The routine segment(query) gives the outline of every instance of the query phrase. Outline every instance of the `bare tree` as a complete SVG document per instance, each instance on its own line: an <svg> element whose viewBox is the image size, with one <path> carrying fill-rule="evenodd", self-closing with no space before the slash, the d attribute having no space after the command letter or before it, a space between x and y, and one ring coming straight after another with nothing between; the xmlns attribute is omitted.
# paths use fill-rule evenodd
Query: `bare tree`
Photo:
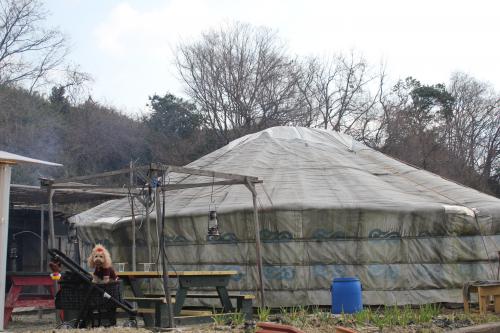
<svg viewBox="0 0 500 333"><path fill-rule="evenodd" d="M67 65L64 69L60 70L60 74L64 76L60 81L60 83L55 85L52 89L52 96L48 99L51 100L55 92L59 94L69 105L75 105L84 103L85 101L90 95L91 90L89 85L94 81L91 75L80 70L79 66L73 65Z"/></svg>
<svg viewBox="0 0 500 333"><path fill-rule="evenodd" d="M23 82L32 90L46 78L49 72L61 64L67 52L64 38L58 30L42 28L47 14L43 9L42 4L36 0L0 0L0 84L13 84Z"/></svg>
<svg viewBox="0 0 500 333"><path fill-rule="evenodd" d="M486 186L495 169L500 163L500 96L489 84L478 81L465 73L455 73L451 79L449 89L455 100L452 113L447 118L446 125L443 132L450 152L458 159L462 161L481 176L482 185Z"/></svg>
<svg viewBox="0 0 500 333"><path fill-rule="evenodd" d="M246 24L234 23L203 34L199 41L178 45L176 63L181 78L187 85L187 92L199 106L209 127L214 129L227 141L248 132L271 126L292 123L296 117L295 113L299 111L296 95L296 84L298 67L295 61L285 55L285 46L274 31L264 28L256 28Z"/></svg>
<svg viewBox="0 0 500 333"><path fill-rule="evenodd" d="M357 137L365 134L369 124L373 119L373 112L377 103L379 90L375 90L375 94L370 93L370 86L379 75L372 75L364 59L351 52L350 56L338 55L322 59L315 57L307 59L303 65L303 74L298 82L299 90L302 95L308 118L308 125L332 129L353 134Z"/></svg>

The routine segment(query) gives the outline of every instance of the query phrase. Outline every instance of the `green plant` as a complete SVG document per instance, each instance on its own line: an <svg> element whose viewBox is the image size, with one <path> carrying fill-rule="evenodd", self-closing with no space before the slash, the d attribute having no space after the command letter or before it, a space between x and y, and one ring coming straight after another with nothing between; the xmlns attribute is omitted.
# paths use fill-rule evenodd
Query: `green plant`
<svg viewBox="0 0 500 333"><path fill-rule="evenodd" d="M221 313L214 313L213 317L212 315L212 320L213 320L215 325L220 326L226 325L227 317L227 316Z"/></svg>
<svg viewBox="0 0 500 333"><path fill-rule="evenodd" d="M266 322L269 321L269 317L271 312L271 308L267 307L259 307L257 311L258 319L258 320L262 322Z"/></svg>
<svg viewBox="0 0 500 333"><path fill-rule="evenodd" d="M437 304L426 304L424 305L419 307L418 315L419 314L418 322L426 322L430 321L439 314L441 310L439 305Z"/></svg>
<svg viewBox="0 0 500 333"><path fill-rule="evenodd" d="M302 306L295 307L295 306L291 308L290 309L289 316L291 321L294 322L298 320L304 312L304 310Z"/></svg>
<svg viewBox="0 0 500 333"><path fill-rule="evenodd" d="M307 313L306 312L304 307L302 306L295 306L289 308L281 307L280 309L281 321L285 324L291 324L295 326L300 326L302 325Z"/></svg>
<svg viewBox="0 0 500 333"><path fill-rule="evenodd" d="M226 317L222 312L218 314L214 306L213 310L213 314L215 314L211 317L214 322L214 324L218 326L222 326L226 324Z"/></svg>
<svg viewBox="0 0 500 333"><path fill-rule="evenodd" d="M236 312L231 314L230 319L232 324L237 326L239 325L243 325L245 322L245 317L243 313L241 312Z"/></svg>
<svg viewBox="0 0 500 333"><path fill-rule="evenodd" d="M333 318L329 310L327 311L325 311L318 307L315 307L313 310L313 315L318 319L320 323L329 323L332 319Z"/></svg>
<svg viewBox="0 0 500 333"><path fill-rule="evenodd" d="M330 322L332 319L333 318L331 312L329 311L322 311L320 314L320 320L326 322Z"/></svg>
<svg viewBox="0 0 500 333"><path fill-rule="evenodd" d="M356 313L353 315L354 319L357 323L361 323L366 324L370 323L371 320L373 315L371 310L370 308L366 308L361 311Z"/></svg>

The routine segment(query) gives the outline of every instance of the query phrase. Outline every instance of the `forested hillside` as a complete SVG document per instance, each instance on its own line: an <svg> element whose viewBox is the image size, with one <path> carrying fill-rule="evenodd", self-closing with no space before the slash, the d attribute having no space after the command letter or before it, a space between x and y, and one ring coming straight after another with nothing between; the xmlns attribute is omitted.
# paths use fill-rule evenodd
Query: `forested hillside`
<svg viewBox="0 0 500 333"><path fill-rule="evenodd" d="M39 174L30 168L16 168L13 178L14 183L37 184L39 176L70 176L96 173L125 167L132 161L139 163L148 163L152 161L159 161L182 165L214 149L218 145L205 139L207 131L202 131L199 121L194 114L192 124L189 124L192 111L182 108L189 104L170 95L163 97L154 96L150 102L156 110L151 116L133 119L112 108L101 105L90 98L81 104L70 106L68 102L53 102L34 93L30 93L23 88L0 87L0 149L20 154L65 164L62 170L51 168L43 171Z"/></svg>
<svg viewBox="0 0 500 333"><path fill-rule="evenodd" d="M176 67L189 99L183 99L168 93L151 96L147 103L149 111L145 114L133 117L94 100L82 89L92 82L86 74L67 67L68 76L63 80L50 80L50 71L42 62L48 55L39 55L31 73L14 73L30 66L9 66L14 58L0 57L0 149L64 164L61 170L43 170L39 174L28 168L17 168L13 178L15 183L36 184L39 176L56 177L82 175L126 167L130 162L147 163L154 161L183 165L243 135L278 125L315 127L345 132L368 145L401 160L485 192L500 196L500 94L491 85L465 73L454 73L448 82L423 82L411 77L391 82L388 73L367 63L362 56L354 52L323 57L298 57L290 53L276 31L235 22L207 31L196 40L177 45L176 54ZM16 7L19 2L4 2L4 21L9 22L9 15L21 15L28 8L35 12L37 1L23 0L28 7ZM37 20L24 22L17 20L9 30L7 25L0 26L0 34L9 37L19 24L30 26L32 30L18 30L19 34L37 30ZM51 56L60 45L57 32L48 36L54 41L45 49ZM23 43L25 38L11 36L15 41L3 45L6 49L16 42ZM44 92L48 84L52 87L49 94ZM62 63L54 60L54 68ZM33 52L40 52L35 46Z"/></svg>

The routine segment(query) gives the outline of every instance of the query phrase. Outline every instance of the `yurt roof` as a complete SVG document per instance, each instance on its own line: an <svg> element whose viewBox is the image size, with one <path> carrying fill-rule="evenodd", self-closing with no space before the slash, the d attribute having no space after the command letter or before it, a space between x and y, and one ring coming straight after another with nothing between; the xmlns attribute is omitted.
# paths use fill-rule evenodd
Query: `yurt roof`
<svg viewBox="0 0 500 333"><path fill-rule="evenodd" d="M235 140L223 147L187 165L189 167L222 172L242 174L259 177L264 182L257 185L259 208L283 210L330 209L361 209L383 211L462 210L466 215L474 210L489 214L500 215L500 200L496 198L399 161L370 148L347 135L327 130L297 127L273 127ZM252 209L251 194L244 185L184 189L166 193L167 216L177 216L206 214L211 201L215 202L219 214ZM79 224L97 223L112 224L130 220L130 201L126 198L109 201L74 217L70 220ZM201 181L199 176L173 176L166 181L173 183ZM139 208L138 215L145 214ZM141 205L136 201L136 207Z"/></svg>

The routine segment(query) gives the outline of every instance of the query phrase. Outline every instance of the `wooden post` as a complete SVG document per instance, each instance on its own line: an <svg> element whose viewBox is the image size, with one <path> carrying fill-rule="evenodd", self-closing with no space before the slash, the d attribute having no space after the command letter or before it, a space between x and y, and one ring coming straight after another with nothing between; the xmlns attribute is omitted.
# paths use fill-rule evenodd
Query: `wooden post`
<svg viewBox="0 0 500 333"><path fill-rule="evenodd" d="M43 244L44 236L44 219L45 221L44 214L44 208L43 204L39 207L41 207L40 226L40 272L44 272L45 271L44 262L44 248Z"/></svg>
<svg viewBox="0 0 500 333"><path fill-rule="evenodd" d="M0 331L4 331L4 312L5 296L6 278L7 256L8 233L9 219L9 205L10 191L11 169L11 165L0 163Z"/></svg>
<svg viewBox="0 0 500 333"><path fill-rule="evenodd" d="M136 256L136 223L135 219L134 202L134 198L131 191L130 191L130 198L131 202L132 226L131 225L132 231L132 271L136 271L136 261L137 263ZM134 185L133 172L133 163L134 162L130 161L130 190L133 190L132 189Z"/></svg>
<svg viewBox="0 0 500 333"><path fill-rule="evenodd" d="M155 191L156 220L157 230L159 230L158 246L158 250L161 257L162 269L162 277L165 297L167 302L169 316L167 328L173 328L175 325L173 310L170 293L168 286L168 281L167 264L165 256L165 250L166 252L165 243L165 231L163 227L165 223L164 219L165 211L164 213L165 206L162 211L160 198L161 192L161 185L157 183Z"/></svg>
<svg viewBox="0 0 500 333"><path fill-rule="evenodd" d="M44 232L44 208L43 203L40 207L41 214L40 217L40 272L44 272L45 271L44 266L44 250L43 246ZM38 311L38 319L42 319L42 314L43 312L40 308ZM41 295L43 292L43 286L38 286L38 291Z"/></svg>
<svg viewBox="0 0 500 333"><path fill-rule="evenodd" d="M257 200L257 193L254 184L247 180L247 187L251 191L252 195L253 203L254 223L255 227L256 251L256 256L259 282L260 300L261 308L265 308L264 289L263 269L261 249L260 231L260 227L258 215Z"/></svg>
<svg viewBox="0 0 500 333"><path fill-rule="evenodd" d="M49 228L49 247L52 248L56 248L55 235L54 217L53 212L53 202L54 190L53 190L51 185L50 184L47 188L48 194L48 208Z"/></svg>
<svg viewBox="0 0 500 333"><path fill-rule="evenodd" d="M42 164L56 166L62 166L62 165L45 161L33 159L26 157L2 151L0 151L0 331L4 331L4 315L5 295L7 250L8 236L9 214L10 185L12 164L20 163L29 163Z"/></svg>
<svg viewBox="0 0 500 333"><path fill-rule="evenodd" d="M150 198L148 197L145 207L146 211L146 218L145 216L146 222L146 231L147 237L148 257L148 262L152 263L153 258L152 257L152 245L151 228L150 221L149 202Z"/></svg>

